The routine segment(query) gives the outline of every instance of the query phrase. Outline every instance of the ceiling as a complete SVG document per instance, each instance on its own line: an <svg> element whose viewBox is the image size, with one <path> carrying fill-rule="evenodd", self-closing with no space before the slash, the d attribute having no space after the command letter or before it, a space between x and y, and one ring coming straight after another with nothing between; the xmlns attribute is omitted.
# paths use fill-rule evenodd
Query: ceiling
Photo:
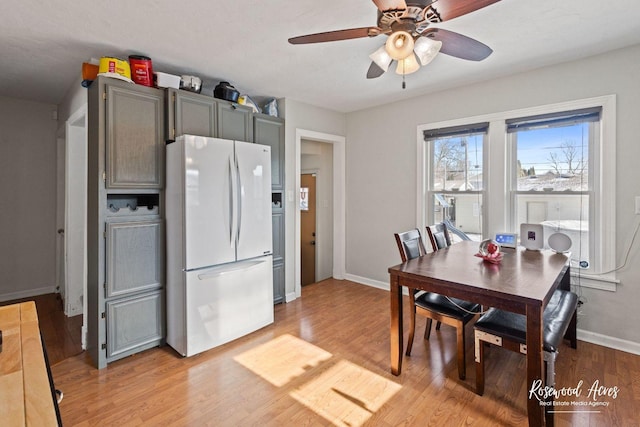
<svg viewBox="0 0 640 427"><path fill-rule="evenodd" d="M210 95L219 80L229 81L241 92L259 100L269 97L294 99L341 112L350 112L448 88L588 56L640 43L640 2L633 0L606 2L599 0L504 0L470 14L434 26L461 33L489 45L495 52L483 62L471 62L440 54L429 65L406 77L407 89L401 87L402 78L391 70L378 79L366 80L366 75L370 62L368 55L382 45L387 36L305 45L290 45L286 39L297 35L357 27L376 26L376 8L371 0L269 0L222 1L218 0L188 0L183 2L163 0L135 1L111 0L98 3L78 0L47 2L40 0L20 0L0 3L0 29L0 96L59 104L73 84L79 84L82 62L103 56L126 57L130 54L143 54L152 58L154 70L178 74L194 74L204 79L203 92Z"/></svg>

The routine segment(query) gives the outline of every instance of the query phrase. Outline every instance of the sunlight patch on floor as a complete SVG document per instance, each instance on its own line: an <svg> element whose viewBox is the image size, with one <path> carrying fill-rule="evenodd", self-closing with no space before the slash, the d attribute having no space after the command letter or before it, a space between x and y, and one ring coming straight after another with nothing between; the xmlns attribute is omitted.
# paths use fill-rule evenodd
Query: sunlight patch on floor
<svg viewBox="0 0 640 427"><path fill-rule="evenodd" d="M340 426L360 426L370 418L387 401L400 390L401 386L370 371L345 360L340 360L333 366L291 393L292 397L335 425Z"/></svg>
<svg viewBox="0 0 640 427"><path fill-rule="evenodd" d="M303 340L288 334L285 334L235 357L234 360L272 384L279 387L284 385L325 361L331 358L332 354Z"/></svg>

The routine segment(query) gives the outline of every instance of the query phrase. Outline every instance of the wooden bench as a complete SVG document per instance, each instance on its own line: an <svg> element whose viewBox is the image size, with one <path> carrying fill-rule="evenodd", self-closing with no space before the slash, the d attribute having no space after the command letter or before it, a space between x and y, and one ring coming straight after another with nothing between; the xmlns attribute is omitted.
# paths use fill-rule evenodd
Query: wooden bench
<svg viewBox="0 0 640 427"><path fill-rule="evenodd" d="M0 388L2 396L0 400L0 423L4 426L53 426L61 424L55 396L40 332L35 304L32 300L28 302L0 307L0 330L2 330L2 350L0 354Z"/></svg>

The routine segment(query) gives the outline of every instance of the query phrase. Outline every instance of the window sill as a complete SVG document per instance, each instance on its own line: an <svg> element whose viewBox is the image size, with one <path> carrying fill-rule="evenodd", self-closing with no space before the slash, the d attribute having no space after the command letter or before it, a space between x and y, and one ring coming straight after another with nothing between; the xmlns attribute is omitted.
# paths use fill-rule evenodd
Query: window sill
<svg viewBox="0 0 640 427"><path fill-rule="evenodd" d="M575 272L575 269L571 274L571 282L572 286L579 286L587 288L602 290L612 292L616 292L617 286L620 282L619 280L607 275L601 275L587 274L580 272Z"/></svg>

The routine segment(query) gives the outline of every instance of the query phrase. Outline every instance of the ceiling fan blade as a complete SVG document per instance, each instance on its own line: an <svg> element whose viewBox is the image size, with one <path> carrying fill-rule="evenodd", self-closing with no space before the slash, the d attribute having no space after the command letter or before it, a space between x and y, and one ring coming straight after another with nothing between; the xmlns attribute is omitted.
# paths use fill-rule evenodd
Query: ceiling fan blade
<svg viewBox="0 0 640 427"><path fill-rule="evenodd" d="M476 11L499 1L501 0L435 0L431 6L439 15L442 21L446 21Z"/></svg>
<svg viewBox="0 0 640 427"><path fill-rule="evenodd" d="M335 41L367 37L373 37L379 35L382 31L379 27L362 27L360 28L356 28L332 31L299 36L288 39L289 43L294 44L305 44L314 43Z"/></svg>
<svg viewBox="0 0 640 427"><path fill-rule="evenodd" d="M393 10L406 10L407 6L405 0L373 0L378 9L382 12Z"/></svg>
<svg viewBox="0 0 640 427"><path fill-rule="evenodd" d="M371 79L379 77L386 72L374 62L372 61L367 73L367 79Z"/></svg>
<svg viewBox="0 0 640 427"><path fill-rule="evenodd" d="M488 57L493 51L490 47L476 40L455 32L439 28L430 28L423 32L422 36L430 38L442 42L442 46L440 52L448 55L467 60L476 61L481 61Z"/></svg>

